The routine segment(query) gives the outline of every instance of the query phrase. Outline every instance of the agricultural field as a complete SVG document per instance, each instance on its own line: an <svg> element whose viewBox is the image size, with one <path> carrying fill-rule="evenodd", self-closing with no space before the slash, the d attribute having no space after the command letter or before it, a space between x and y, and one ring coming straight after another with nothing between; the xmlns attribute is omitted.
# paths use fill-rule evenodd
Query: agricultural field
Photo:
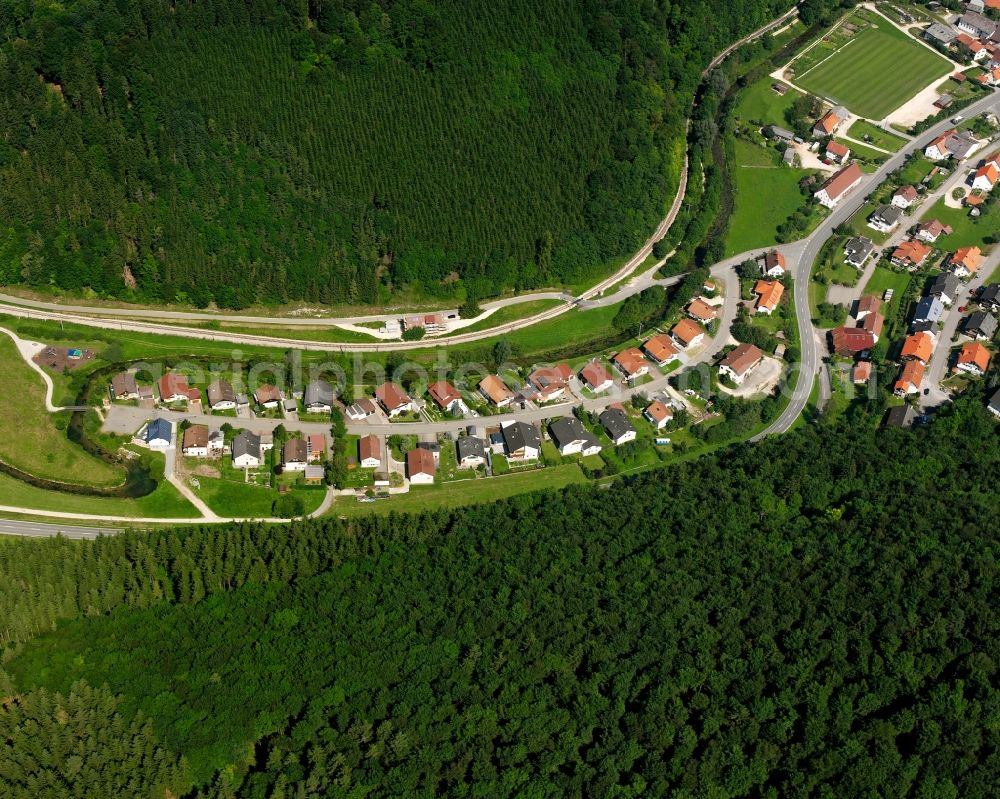
<svg viewBox="0 0 1000 799"><path fill-rule="evenodd" d="M825 58L797 73L794 79L797 85L830 101L842 104L855 114L872 119L882 119L934 80L948 73L953 66L948 61L910 38L884 20L880 20L844 39L843 43Z"/></svg>
<svg viewBox="0 0 1000 799"><path fill-rule="evenodd" d="M737 138L735 145L735 163L732 170L735 205L727 232L725 254L729 256L754 248L775 243L779 234L777 230L792 214L806 206L806 199L799 189L798 183L802 178L811 174L810 170L790 168L781 164L780 154L774 149L761 147ZM806 235L805 231L795 237Z"/></svg>

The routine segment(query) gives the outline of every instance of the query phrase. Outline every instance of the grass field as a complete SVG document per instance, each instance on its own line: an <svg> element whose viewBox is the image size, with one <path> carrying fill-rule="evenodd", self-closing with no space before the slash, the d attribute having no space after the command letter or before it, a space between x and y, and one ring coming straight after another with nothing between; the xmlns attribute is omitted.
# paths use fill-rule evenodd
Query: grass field
<svg viewBox="0 0 1000 799"><path fill-rule="evenodd" d="M912 97L922 88L952 70L949 62L883 21L878 26L864 29L829 57L796 77L797 85L820 96L844 105L855 114L873 119L882 119Z"/></svg>
<svg viewBox="0 0 1000 799"><path fill-rule="evenodd" d="M853 138L861 141L865 141L869 144L889 151L894 152L901 148L906 143L902 137L884 130L862 119L855 119L846 132Z"/></svg>
<svg viewBox="0 0 1000 799"><path fill-rule="evenodd" d="M798 183L801 178L810 174L809 170L789 168L780 164L780 157L776 150L763 148L739 139L735 143L735 164L732 171L735 203L727 234L725 252L727 256L755 248L775 244L778 228L790 215L806 205L806 199L799 190Z"/></svg>
<svg viewBox="0 0 1000 799"><path fill-rule="evenodd" d="M734 116L743 121L755 121L763 125L774 124L785 128L789 124L785 117L786 110L790 109L795 99L801 94L790 86L785 95L779 95L770 88L777 81L773 78L766 76L741 91L739 100L734 109Z"/></svg>
<svg viewBox="0 0 1000 799"><path fill-rule="evenodd" d="M905 272L898 272L880 265L874 271L864 289L864 294L871 294L881 298L886 289L891 288L895 291L891 302L887 305L883 305L881 312L888 318L896 311L899 301L911 279L910 275Z"/></svg>
<svg viewBox="0 0 1000 799"><path fill-rule="evenodd" d="M264 518L272 516L272 505L279 496L278 492L270 488L249 484L243 484L224 479L199 477L200 488L192 489L217 514L228 517ZM295 492L305 502L304 513L310 513L320 506L324 496L324 490L308 490Z"/></svg>
<svg viewBox="0 0 1000 799"><path fill-rule="evenodd" d="M878 150L857 143L853 141L849 141L839 137L834 137L836 141L851 149L851 158L863 159L874 164L879 164L889 158L889 155ZM862 168L864 171L864 164Z"/></svg>
<svg viewBox="0 0 1000 799"><path fill-rule="evenodd" d="M953 228L953 233L939 238L935 246L943 250L953 250L961 247L975 245L985 247L983 238L1000 230L1000 204L994 201L985 203L981 206L982 214L978 219L970 217L967 208L950 208L946 206L943 197L929 209L925 215L926 219L937 219Z"/></svg>
<svg viewBox="0 0 1000 799"><path fill-rule="evenodd" d="M66 437L65 428L69 421L69 414L49 414L45 408L45 388L41 377L24 362L12 340L6 334L0 334L0 373L4 378L0 384L0 458L8 464L38 477L69 483L98 486L118 485L125 479L124 471L90 455Z"/></svg>
<svg viewBox="0 0 1000 799"><path fill-rule="evenodd" d="M587 482L577 463L572 463L521 472L505 473L500 477L458 481L415 488L406 494L398 495L372 503L360 503L353 499L338 499L331 508L330 514L351 517L369 515L373 513L386 514L392 512L409 513L444 509L473 504L491 502L518 494L543 490L558 489L574 483ZM495 474L499 458L494 457Z"/></svg>

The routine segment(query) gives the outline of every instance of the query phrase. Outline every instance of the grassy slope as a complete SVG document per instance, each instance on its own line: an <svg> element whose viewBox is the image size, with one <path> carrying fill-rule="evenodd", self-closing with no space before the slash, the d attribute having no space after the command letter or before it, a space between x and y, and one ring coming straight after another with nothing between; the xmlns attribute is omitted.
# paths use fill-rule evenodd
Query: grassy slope
<svg viewBox="0 0 1000 799"><path fill-rule="evenodd" d="M833 56L797 78L796 83L807 90L845 105L854 113L874 119L881 119L901 105L934 79L949 73L950 63L883 21L880 28L866 28Z"/></svg>
<svg viewBox="0 0 1000 799"><path fill-rule="evenodd" d="M948 208L942 198L929 209L925 216L926 219L937 219L953 228L953 233L939 238L935 246L943 250L953 250L961 247L975 245L984 247L984 237L1000 230L1000 205L996 202L989 202L981 206L982 216L977 219L970 217L967 208Z"/></svg>
<svg viewBox="0 0 1000 799"><path fill-rule="evenodd" d="M124 478L124 472L90 455L68 439L64 431L57 428L54 415L45 411L45 388L41 377L24 362L12 340L5 335L0 334L0 372L4 377L0 384L0 460L36 476L57 481L100 486L119 485ZM69 414L60 414L61 421L68 423Z"/></svg>
<svg viewBox="0 0 1000 799"><path fill-rule="evenodd" d="M735 144L736 165L733 170L735 206L728 230L725 251L727 256L757 247L772 244L776 241L776 228L806 203L799 189L797 181L809 174L809 170L788 168L780 164L780 157L776 150L762 148L738 139Z"/></svg>
<svg viewBox="0 0 1000 799"><path fill-rule="evenodd" d="M734 108L734 116L738 119L745 121L755 121L764 125L773 124L784 127L789 126L785 117L785 111L791 107L799 92L791 88L782 96L773 91L770 87L777 81L769 76L759 80L741 92L739 101Z"/></svg>

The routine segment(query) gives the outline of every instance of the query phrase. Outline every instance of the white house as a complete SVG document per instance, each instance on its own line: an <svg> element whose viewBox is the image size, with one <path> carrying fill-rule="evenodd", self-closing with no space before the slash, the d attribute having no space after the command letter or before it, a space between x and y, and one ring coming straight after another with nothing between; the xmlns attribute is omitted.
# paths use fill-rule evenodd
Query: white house
<svg viewBox="0 0 1000 799"><path fill-rule="evenodd" d="M159 418L155 418L147 424L143 438L147 446L152 449L166 449L173 445L173 427L171 423L165 419Z"/></svg>
<svg viewBox="0 0 1000 799"><path fill-rule="evenodd" d="M864 176L856 161L843 168L826 180L814 195L819 203L829 208L834 208L842 198L861 182Z"/></svg>
<svg viewBox="0 0 1000 799"><path fill-rule="evenodd" d="M260 467L261 462L261 438L249 431L243 430L232 440L232 461L234 468L245 469Z"/></svg>
<svg viewBox="0 0 1000 799"><path fill-rule="evenodd" d="M572 455L576 454L589 455L600 453L602 447L597 440L582 424L577 417L563 417L551 423L549 429L553 441L556 445L561 455Z"/></svg>

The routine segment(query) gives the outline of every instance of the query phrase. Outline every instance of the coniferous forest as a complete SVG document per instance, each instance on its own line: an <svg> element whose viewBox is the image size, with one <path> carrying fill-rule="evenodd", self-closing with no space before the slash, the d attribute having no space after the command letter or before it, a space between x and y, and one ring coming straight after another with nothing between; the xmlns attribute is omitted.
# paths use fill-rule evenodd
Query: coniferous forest
<svg viewBox="0 0 1000 799"><path fill-rule="evenodd" d="M399 295L478 299L505 289L576 283L599 274L650 236L674 194L683 161L685 122L703 68L723 46L786 10L787 0L434 0L69 0L61 4L0 0L0 282L148 302L186 302L230 308L289 301L371 304Z"/></svg>
<svg viewBox="0 0 1000 799"><path fill-rule="evenodd" d="M964 398L943 409L929 427L875 431L862 408L839 426L815 425L757 445L744 445L596 490L590 485L447 512L273 526L220 526L130 534L88 543L48 540L0 540L0 606L4 646L0 724L0 795L7 797L156 797L565 796L994 798L1000 779L1000 607L997 602L1000 441L980 399Z"/></svg>

